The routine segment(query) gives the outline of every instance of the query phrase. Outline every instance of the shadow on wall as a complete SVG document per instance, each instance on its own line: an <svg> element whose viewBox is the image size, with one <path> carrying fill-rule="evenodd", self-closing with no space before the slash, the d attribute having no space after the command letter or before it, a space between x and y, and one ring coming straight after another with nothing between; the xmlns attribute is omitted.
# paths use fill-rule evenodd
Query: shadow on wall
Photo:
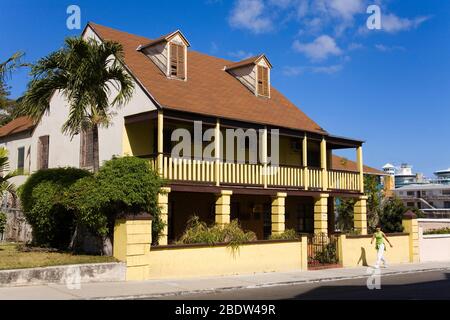
<svg viewBox="0 0 450 320"><path fill-rule="evenodd" d="M362 264L362 266L368 266L366 254L366 251L364 247L361 247L361 255L357 263L359 265L361 262Z"/></svg>

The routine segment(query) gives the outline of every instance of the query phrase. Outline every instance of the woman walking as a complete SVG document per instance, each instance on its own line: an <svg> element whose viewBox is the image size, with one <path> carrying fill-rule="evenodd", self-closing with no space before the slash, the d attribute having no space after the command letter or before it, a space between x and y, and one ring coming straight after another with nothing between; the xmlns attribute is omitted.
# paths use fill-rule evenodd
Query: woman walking
<svg viewBox="0 0 450 320"><path fill-rule="evenodd" d="M385 258L384 257L384 251L386 250L385 245L383 239L387 241L391 248L393 247L392 245L386 236L381 230L381 226L377 224L376 231L373 235L371 242L372 245L374 238L376 241L376 245L375 247L377 251L377 259L376 263L375 268L379 268L380 262L383 261L384 268L385 267L387 267L387 262Z"/></svg>

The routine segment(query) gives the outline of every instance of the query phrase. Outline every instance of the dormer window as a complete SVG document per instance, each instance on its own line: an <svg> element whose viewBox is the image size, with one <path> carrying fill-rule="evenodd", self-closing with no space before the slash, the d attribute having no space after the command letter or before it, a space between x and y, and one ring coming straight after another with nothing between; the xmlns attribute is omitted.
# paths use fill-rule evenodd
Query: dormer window
<svg viewBox="0 0 450 320"><path fill-rule="evenodd" d="M252 57L239 62L233 63L225 66L225 70L232 75L251 91L254 95L264 97L270 97L270 70L272 66L268 60L263 54L258 56Z"/></svg>
<svg viewBox="0 0 450 320"><path fill-rule="evenodd" d="M174 43L170 43L170 75L171 77L175 77L184 80L185 78L185 47L182 45Z"/></svg>
<svg viewBox="0 0 450 320"><path fill-rule="evenodd" d="M190 45L187 40L181 32L178 30L154 40L144 45L140 45L136 50L141 52L151 59L154 63L168 78L173 79L187 80L187 49Z"/></svg>
<svg viewBox="0 0 450 320"><path fill-rule="evenodd" d="M258 65L257 68L257 75L258 87L257 85L258 94L262 96L269 96L269 85L268 72L268 68L263 66Z"/></svg>

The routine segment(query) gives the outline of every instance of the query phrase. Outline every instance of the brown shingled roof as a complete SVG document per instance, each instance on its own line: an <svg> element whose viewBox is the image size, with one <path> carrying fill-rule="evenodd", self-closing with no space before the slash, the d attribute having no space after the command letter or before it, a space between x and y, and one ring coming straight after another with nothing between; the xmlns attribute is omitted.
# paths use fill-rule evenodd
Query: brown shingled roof
<svg viewBox="0 0 450 320"><path fill-rule="evenodd" d="M27 117L28 116L24 116L15 119L4 125L4 126L0 127L0 137L4 137L13 134L23 132L27 130L31 129L34 127L34 123L31 118Z"/></svg>
<svg viewBox="0 0 450 320"><path fill-rule="evenodd" d="M167 78L155 64L142 53L136 50L140 45L144 45L152 41L147 38L130 34L89 22L89 25L101 39L115 41L122 44L125 55L125 62L127 67L147 91L163 108L195 113L223 118L238 120L306 131L327 134L322 128L307 116L276 89L271 87L271 98L257 97L230 74L224 71L224 67L233 62L223 59L214 57L194 51L188 49L188 68L187 81L172 80Z"/></svg>
<svg viewBox="0 0 450 320"><path fill-rule="evenodd" d="M254 64L256 64L261 58L265 58L269 64L271 64L270 63L263 53L260 55L251 57L238 62L232 63L226 66L225 65L225 70L228 70L240 67L249 65L253 63Z"/></svg>
<svg viewBox="0 0 450 320"><path fill-rule="evenodd" d="M332 160L332 169L339 170L356 172L358 171L356 162L346 159L346 158L335 155L333 155ZM374 168L367 166L364 165L364 173L366 174L381 175L385 175L385 173L384 172Z"/></svg>

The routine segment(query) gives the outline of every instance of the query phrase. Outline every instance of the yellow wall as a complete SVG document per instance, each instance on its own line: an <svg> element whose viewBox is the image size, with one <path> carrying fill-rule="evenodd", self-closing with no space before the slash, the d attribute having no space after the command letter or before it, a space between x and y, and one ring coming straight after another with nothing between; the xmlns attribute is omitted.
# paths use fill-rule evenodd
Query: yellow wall
<svg viewBox="0 0 450 320"><path fill-rule="evenodd" d="M236 252L226 246L181 248L177 249L152 249L150 252L150 272L149 279L178 278L183 278L201 276L216 276L263 272L277 272L295 270L300 270L302 265L301 256L301 241L295 242L286 242L242 245Z"/></svg>
<svg viewBox="0 0 450 320"><path fill-rule="evenodd" d="M124 154L138 156L144 155L148 155L153 153L157 150L154 146L154 133L155 127L153 122L148 121L146 122L141 122L129 124L125 126L124 139L123 146L124 144Z"/></svg>
<svg viewBox="0 0 450 320"><path fill-rule="evenodd" d="M358 237L348 237L341 235L339 242L339 253L341 262L344 267L369 266L374 266L376 261L375 241L371 245L371 236ZM387 236L393 247L392 249L387 242L386 245L387 246L384 257L387 259L388 264L408 263L410 259L409 254L409 234L403 234L405 235Z"/></svg>

